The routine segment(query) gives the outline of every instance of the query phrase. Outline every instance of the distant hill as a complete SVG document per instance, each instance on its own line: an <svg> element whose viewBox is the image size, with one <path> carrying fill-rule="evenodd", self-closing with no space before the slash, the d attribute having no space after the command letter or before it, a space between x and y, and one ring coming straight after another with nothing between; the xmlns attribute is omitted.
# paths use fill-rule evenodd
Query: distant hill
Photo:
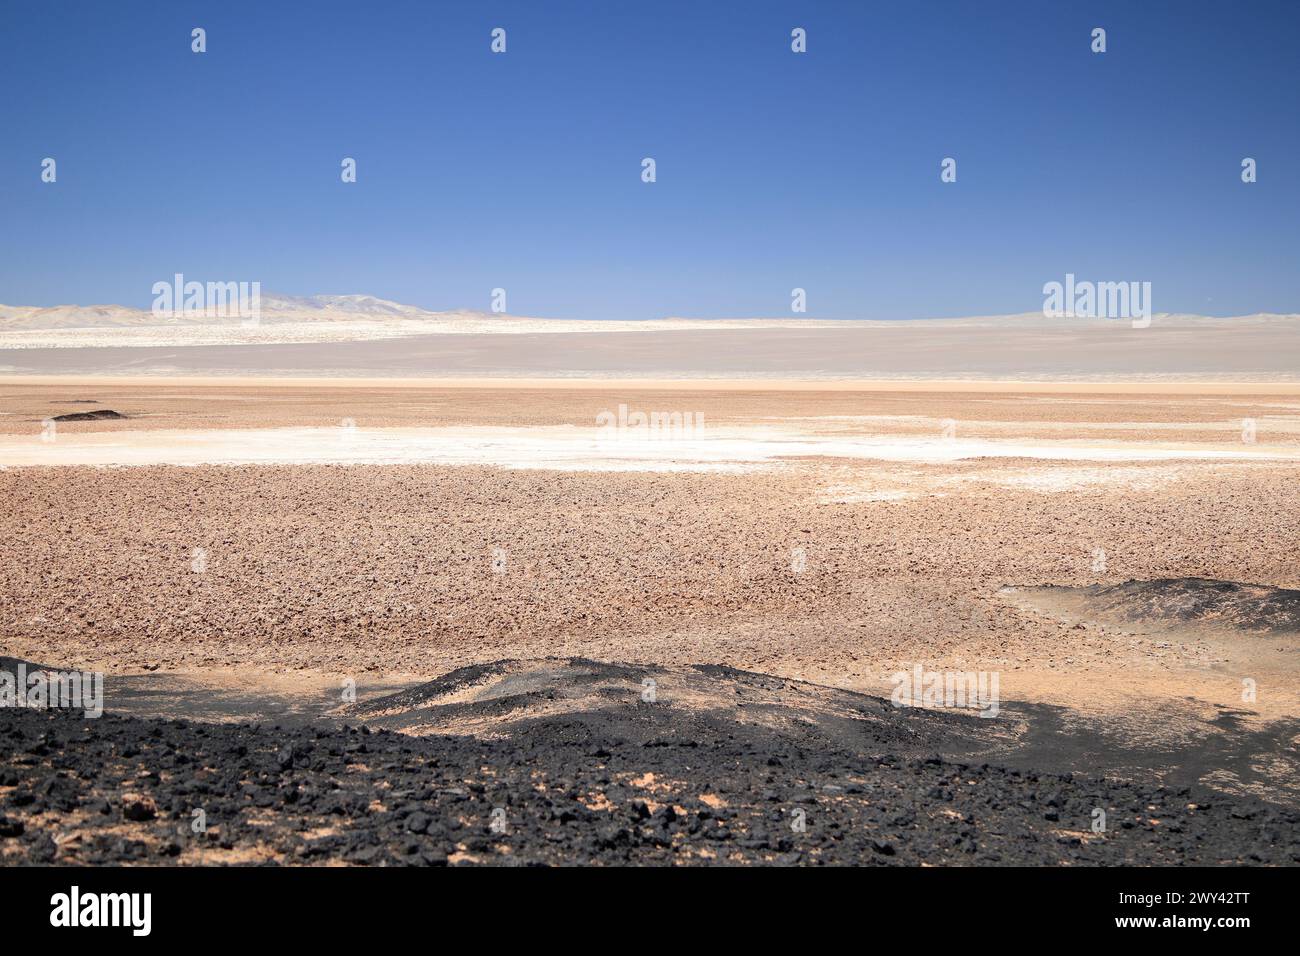
<svg viewBox="0 0 1300 956"><path fill-rule="evenodd" d="M449 331L484 331L484 323L500 326L500 331L524 331L512 323L538 323L528 331L572 331L599 330L618 331L732 327L801 327L842 326L846 323L880 326L920 322L935 326L973 328L1050 328L1103 326L1125 320L1048 318L1037 312L1006 315L935 318L906 317L894 320L827 320L800 316L725 318L669 317L645 321L538 319L471 310L434 311L365 294L295 296L263 292L261 299L261 323L388 323L410 321L422 326L418 331L425 334L427 324L447 325ZM99 330L175 326L240 326L240 316L154 314L151 310L116 305L0 306L0 333L49 330ZM1152 321L1162 325L1250 325L1300 321L1300 316L1263 313L1225 318L1186 314L1159 313Z"/></svg>
<svg viewBox="0 0 1300 956"><path fill-rule="evenodd" d="M63 305L51 307L0 306L0 331L15 331L82 328L92 329L184 325L241 324L238 316L155 314L151 309L137 309L119 305ZM336 295L292 296L263 293L260 301L261 321L266 322L341 321L406 319L435 320L445 318L495 318L489 313L460 311L436 312L367 295Z"/></svg>

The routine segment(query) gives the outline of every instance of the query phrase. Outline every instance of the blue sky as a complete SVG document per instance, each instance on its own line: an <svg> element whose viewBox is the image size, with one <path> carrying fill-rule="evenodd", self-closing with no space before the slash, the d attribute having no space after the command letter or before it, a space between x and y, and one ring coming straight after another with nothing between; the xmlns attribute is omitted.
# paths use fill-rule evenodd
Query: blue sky
<svg viewBox="0 0 1300 956"><path fill-rule="evenodd" d="M191 280L260 280L266 292L366 293L432 308L488 308L492 288L505 287L511 313L578 318L789 315L791 288L807 289L809 317L900 318L1039 310L1042 284L1073 271L1080 279L1152 281L1155 311L1300 312L1300 2L846 2L570 3L566 2L10 3L0 19L0 301L8 304L115 303L147 307L152 284L183 271ZM807 28L808 53L790 52L790 30ZM489 32L505 27L509 52L492 55ZM358 183L340 182L342 157L358 160ZM1092 27L1107 28L1107 53L1089 51ZM958 182L940 183L941 159L957 159ZM190 52L192 27L207 29L208 52ZM1240 161L1257 159L1259 182L1241 183ZM40 161L57 159L58 183L40 182ZM655 157L659 181L641 183L641 159Z"/></svg>

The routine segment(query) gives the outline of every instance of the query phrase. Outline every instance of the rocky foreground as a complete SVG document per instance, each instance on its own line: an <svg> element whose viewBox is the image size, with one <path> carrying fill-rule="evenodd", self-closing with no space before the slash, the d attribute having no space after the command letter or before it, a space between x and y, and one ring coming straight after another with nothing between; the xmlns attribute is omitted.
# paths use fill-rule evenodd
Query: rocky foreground
<svg viewBox="0 0 1300 956"><path fill-rule="evenodd" d="M0 709L0 861L6 864L356 864L360 865L879 864L932 865L1293 864L1300 861L1300 827L1295 813L1253 799L957 762L924 751L952 744L990 722L894 708L872 697L830 715L780 714L765 705L752 714L623 700L502 724L494 739L442 732L419 735L323 720L302 726L219 724L106 715L94 721L60 710ZM483 705L441 704L485 675L467 670L355 712L371 722L464 718L555 696L547 688L495 699ZM771 678L702 668L705 678L723 680L739 697ZM596 696L614 696L595 678L586 682Z"/></svg>

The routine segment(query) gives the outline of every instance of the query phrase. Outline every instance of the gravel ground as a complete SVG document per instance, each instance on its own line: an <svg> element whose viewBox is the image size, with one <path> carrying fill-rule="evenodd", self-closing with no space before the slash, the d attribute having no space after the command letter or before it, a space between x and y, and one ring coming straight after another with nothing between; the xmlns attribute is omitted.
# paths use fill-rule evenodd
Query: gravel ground
<svg viewBox="0 0 1300 956"><path fill-rule="evenodd" d="M1155 487L1100 483L1070 492L1047 493L993 483L1015 464L857 469L808 461L762 475L571 474L425 466L359 467L322 466L0 470L0 594L0 651L120 674L146 667L306 669L332 675L399 673L430 677L462 665L502 658L578 654L601 659L685 664L711 661L862 689L879 689L890 673L923 662L928 668L1001 669L1008 697L1055 693L1065 703L1097 702L1111 688L1143 681L1134 693L1176 699L1190 695L1239 704L1237 673L1260 682L1259 707L1294 713L1294 664L1276 674L1259 670L1244 644L1228 668L1216 649L1111 629L1068 625L1005 600L1003 586L1118 584L1133 578L1200 577L1284 586L1293 584L1300 509L1293 467L1180 465L1177 479ZM918 497L871 501L827 494L847 484L866 489L912 488ZM1191 667L1207 687L1162 683Z"/></svg>

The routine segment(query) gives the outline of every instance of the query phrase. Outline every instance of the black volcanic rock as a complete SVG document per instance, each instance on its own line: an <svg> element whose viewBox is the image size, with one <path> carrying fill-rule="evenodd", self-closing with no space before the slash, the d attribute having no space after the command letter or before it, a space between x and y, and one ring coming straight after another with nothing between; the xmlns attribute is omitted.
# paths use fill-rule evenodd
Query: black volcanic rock
<svg viewBox="0 0 1300 956"><path fill-rule="evenodd" d="M1116 585L1095 585L1075 590L1087 598L1087 603L1096 613L1127 621L1168 625L1190 625L1271 635L1300 634L1300 590L1204 578L1183 577L1142 581L1132 580Z"/></svg>
<svg viewBox="0 0 1300 956"><path fill-rule="evenodd" d="M96 411L68 413L52 417L54 422L70 422L124 419L128 417L111 409L101 409Z"/></svg>
<svg viewBox="0 0 1300 956"><path fill-rule="evenodd" d="M11 797L5 806L0 863L168 864L218 861L213 853L268 853L285 862L344 862L356 865L531 864L958 864L1092 865L1265 863L1285 865L1300 861L1300 816L1252 798L1216 796L1205 804L1187 790L1049 773L1030 773L922 756L888 761L810 733L801 745L768 727L661 707L638 707L632 736L578 713L528 721L489 739L450 735L423 736L322 726L289 728L106 716L89 720L73 711L0 708L0 737L45 740L52 753L28 764L11 749L0 751L0 767L18 776L20 793L56 793L80 801L79 840L54 842L67 824L58 814ZM679 735L684 720L696 747L643 747L641 740ZM141 781L186 753L192 773L164 773L141 795ZM314 759L283 767L282 754L311 739ZM882 714L903 728L921 714L889 710ZM899 744L882 719L875 746ZM1106 811L1106 832L1091 832L1095 809ZM103 801L125 808L121 818L97 811ZM191 829L195 810L203 810L206 830Z"/></svg>

